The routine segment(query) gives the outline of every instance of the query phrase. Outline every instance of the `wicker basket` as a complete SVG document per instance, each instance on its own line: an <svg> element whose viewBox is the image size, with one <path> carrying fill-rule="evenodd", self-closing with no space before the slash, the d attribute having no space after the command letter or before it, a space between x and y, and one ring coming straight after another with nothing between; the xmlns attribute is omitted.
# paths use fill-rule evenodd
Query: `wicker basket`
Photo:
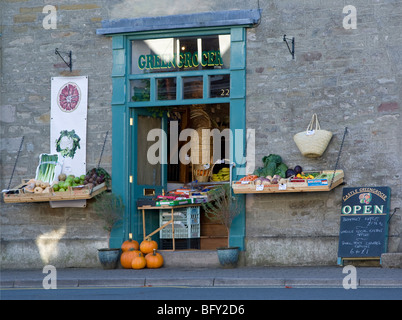
<svg viewBox="0 0 402 320"><path fill-rule="evenodd" d="M211 163L212 156L213 140L209 133L212 128L212 122L210 117L206 111L200 106L199 107L192 109L190 115L192 127L194 129L193 133L191 137L191 163L194 165L198 165L207 163ZM207 130L204 135L203 129Z"/></svg>
<svg viewBox="0 0 402 320"><path fill-rule="evenodd" d="M310 158L315 158L319 157L324 153L327 148L329 143L333 136L332 132L325 130L321 130L317 114L314 114L310 123L306 131L298 133L294 136L294 140L296 144L303 156Z"/></svg>
<svg viewBox="0 0 402 320"><path fill-rule="evenodd" d="M193 180L198 180L198 182L209 182L210 177L212 176L213 168L214 166L211 167L210 165L206 165L208 167L206 170L205 165L200 165L198 164L199 165L194 165L192 166L193 170Z"/></svg>
<svg viewBox="0 0 402 320"><path fill-rule="evenodd" d="M203 131L204 129L200 128L193 131L193 134L191 138L191 163L195 165L203 164L212 162L213 152L213 142L212 138L209 133L209 131L204 134Z"/></svg>

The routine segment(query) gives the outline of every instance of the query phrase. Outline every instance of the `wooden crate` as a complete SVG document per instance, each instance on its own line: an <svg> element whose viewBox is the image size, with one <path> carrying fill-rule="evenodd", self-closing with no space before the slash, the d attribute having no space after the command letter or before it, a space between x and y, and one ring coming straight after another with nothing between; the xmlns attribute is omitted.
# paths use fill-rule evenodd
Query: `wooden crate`
<svg viewBox="0 0 402 320"><path fill-rule="evenodd" d="M303 182L292 183L288 183L284 185L274 185L264 186L264 190L257 191L256 185L252 184L242 185L235 181L232 185L234 194L254 194L277 193L307 192L323 192L332 190L338 186L343 183L344 178L344 174L343 170L338 170L336 171L332 186L331 187L332 176L334 172L330 170L320 171L320 175L328 175L327 184L309 186L307 181Z"/></svg>
<svg viewBox="0 0 402 320"><path fill-rule="evenodd" d="M77 200L81 200L90 199L101 193L107 189L106 184L104 183L92 188L92 185L89 185L81 187L69 187L67 191L63 192L56 192L51 188L49 193L42 193L38 194L25 192L23 188L28 180L23 180L22 184L12 189L8 192L3 192L3 198L5 203L19 203L42 202L56 201Z"/></svg>
<svg viewBox="0 0 402 320"><path fill-rule="evenodd" d="M232 183L232 187L234 191L234 193L240 193L243 191L252 191L256 189L256 187L253 181L248 181L244 182L234 182Z"/></svg>

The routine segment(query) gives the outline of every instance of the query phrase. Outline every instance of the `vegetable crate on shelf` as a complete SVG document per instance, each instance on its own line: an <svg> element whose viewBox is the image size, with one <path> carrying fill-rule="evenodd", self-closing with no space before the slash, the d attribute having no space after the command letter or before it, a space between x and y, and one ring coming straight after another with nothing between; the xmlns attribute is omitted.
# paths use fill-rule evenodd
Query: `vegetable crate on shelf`
<svg viewBox="0 0 402 320"><path fill-rule="evenodd" d="M26 192L24 189L28 180L23 180L22 183L14 188L3 193L3 198L5 203L20 203L41 202L58 201L91 199L92 198L106 190L107 190L106 184L104 183L92 188L92 185L89 185L77 187L70 187L64 192L55 192L51 187L49 193L38 193Z"/></svg>
<svg viewBox="0 0 402 320"><path fill-rule="evenodd" d="M299 182L293 182L289 180L285 183L277 184L259 185L253 181L237 181L233 182L232 186L234 194L247 194L280 193L303 192L323 192L332 190L343 183L344 179L344 174L343 170L337 170L334 177L334 171L327 170L325 171L320 171L314 179L295 179Z"/></svg>
<svg viewBox="0 0 402 320"><path fill-rule="evenodd" d="M181 208L174 211L174 235L175 239L185 239L200 238L200 206L194 207ZM160 226L162 226L171 220L171 210L160 209ZM169 225L160 231L160 239L173 239L172 225Z"/></svg>

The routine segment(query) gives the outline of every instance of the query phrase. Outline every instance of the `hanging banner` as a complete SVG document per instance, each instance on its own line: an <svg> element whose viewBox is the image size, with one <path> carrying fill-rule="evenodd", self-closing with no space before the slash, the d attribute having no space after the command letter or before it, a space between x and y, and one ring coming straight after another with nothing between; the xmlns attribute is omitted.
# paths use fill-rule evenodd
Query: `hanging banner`
<svg viewBox="0 0 402 320"><path fill-rule="evenodd" d="M63 163L62 174L79 176L86 173L86 139L87 117L88 95L88 76L81 77L53 77L51 80L51 132L50 136L51 154L58 153L62 159Z"/></svg>

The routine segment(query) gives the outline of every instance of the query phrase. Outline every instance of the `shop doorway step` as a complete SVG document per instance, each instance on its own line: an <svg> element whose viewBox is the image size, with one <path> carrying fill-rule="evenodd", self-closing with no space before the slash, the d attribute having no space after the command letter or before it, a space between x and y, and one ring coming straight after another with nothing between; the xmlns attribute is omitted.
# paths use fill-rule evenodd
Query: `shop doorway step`
<svg viewBox="0 0 402 320"><path fill-rule="evenodd" d="M181 251L160 251L164 258L164 267L185 268L216 268L220 266L216 250L200 251L202 250L185 250Z"/></svg>

